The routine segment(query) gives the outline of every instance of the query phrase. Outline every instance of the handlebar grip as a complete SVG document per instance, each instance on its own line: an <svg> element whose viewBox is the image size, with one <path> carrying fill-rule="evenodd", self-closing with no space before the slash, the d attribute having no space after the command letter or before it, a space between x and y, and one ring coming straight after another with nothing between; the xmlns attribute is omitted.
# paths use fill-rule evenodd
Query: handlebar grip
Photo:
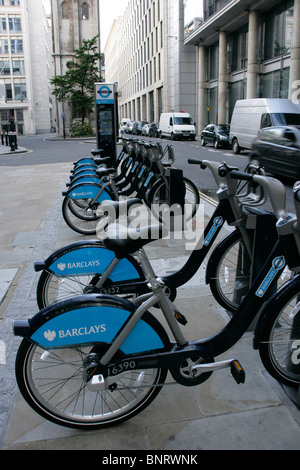
<svg viewBox="0 0 300 470"><path fill-rule="evenodd" d="M191 164L196 164L200 165L201 169L206 169L207 166L204 164L202 160L190 159L188 159L188 163Z"/></svg>
<svg viewBox="0 0 300 470"><path fill-rule="evenodd" d="M253 175L249 173L243 172L237 170L233 170L230 172L230 176L232 179L236 179L248 181L252 181L253 179Z"/></svg>

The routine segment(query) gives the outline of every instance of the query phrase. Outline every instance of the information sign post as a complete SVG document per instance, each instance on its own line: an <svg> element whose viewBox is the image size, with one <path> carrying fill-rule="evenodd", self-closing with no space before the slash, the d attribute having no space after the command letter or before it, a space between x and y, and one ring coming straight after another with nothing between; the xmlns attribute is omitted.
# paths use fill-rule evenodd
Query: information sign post
<svg viewBox="0 0 300 470"><path fill-rule="evenodd" d="M104 156L110 156L114 162L116 160L117 154L118 121L118 111L117 88L116 83L96 83L95 86L96 112L97 134L97 143L98 149L104 149Z"/></svg>

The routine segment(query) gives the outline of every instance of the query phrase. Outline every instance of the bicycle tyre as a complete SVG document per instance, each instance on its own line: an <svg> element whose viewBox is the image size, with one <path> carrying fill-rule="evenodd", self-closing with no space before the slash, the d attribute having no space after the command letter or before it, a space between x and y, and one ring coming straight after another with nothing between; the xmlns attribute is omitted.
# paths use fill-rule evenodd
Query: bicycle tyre
<svg viewBox="0 0 300 470"><path fill-rule="evenodd" d="M168 368L137 370L128 371L116 378L115 382L104 391L93 392L88 389L87 384L83 377L83 371L86 367L85 360L97 350L104 354L109 345L91 345L87 347L73 347L46 351L24 337L21 343L17 355L15 369L17 382L21 393L30 407L43 417L50 421L62 426L84 430L92 430L115 425L131 418L146 408L158 394L163 386L168 372ZM165 331L157 320L147 312L142 318L159 335L166 349L170 347ZM124 353L120 352L116 355L124 358Z"/></svg>
<svg viewBox="0 0 300 470"><path fill-rule="evenodd" d="M62 212L64 220L66 223L72 230L84 235L95 235L96 231L97 225L101 217L90 216L85 218L76 216L74 213L74 208L70 209L70 199L66 196L63 201L62 208Z"/></svg>
<svg viewBox="0 0 300 470"><path fill-rule="evenodd" d="M151 211L155 218L161 222L163 222L163 218L159 209L161 205L168 204L168 196L166 196L166 185L164 179L158 179L154 184L147 194L147 198L146 202ZM192 219L195 215L197 211L200 201L199 191L193 182L187 178L183 176L183 181L185 185L186 190L185 203L185 209L188 208L188 212L186 213L185 220L186 222Z"/></svg>
<svg viewBox="0 0 300 470"><path fill-rule="evenodd" d="M223 239L215 248L207 264L207 272L209 273L207 281L214 297L220 305L231 313L235 312L239 305L236 298L237 287L238 288L240 297L248 291L250 279L250 272L251 262L243 241L239 231L236 230ZM236 274L238 266L240 271L238 278ZM242 262L242 265L238 265Z"/></svg>
<svg viewBox="0 0 300 470"><path fill-rule="evenodd" d="M262 313L264 319L260 334L259 351L262 363L271 376L279 382L289 386L300 385L300 298L299 294L300 290L300 277L296 276L293 280L286 284L272 297Z"/></svg>

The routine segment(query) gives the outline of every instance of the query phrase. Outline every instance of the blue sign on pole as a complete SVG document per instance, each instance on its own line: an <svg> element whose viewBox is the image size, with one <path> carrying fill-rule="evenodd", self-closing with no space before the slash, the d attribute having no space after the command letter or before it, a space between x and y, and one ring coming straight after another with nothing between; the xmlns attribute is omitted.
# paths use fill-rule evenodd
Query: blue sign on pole
<svg viewBox="0 0 300 470"><path fill-rule="evenodd" d="M101 84L97 86L96 93L96 103L99 104L114 104L114 85L101 85Z"/></svg>

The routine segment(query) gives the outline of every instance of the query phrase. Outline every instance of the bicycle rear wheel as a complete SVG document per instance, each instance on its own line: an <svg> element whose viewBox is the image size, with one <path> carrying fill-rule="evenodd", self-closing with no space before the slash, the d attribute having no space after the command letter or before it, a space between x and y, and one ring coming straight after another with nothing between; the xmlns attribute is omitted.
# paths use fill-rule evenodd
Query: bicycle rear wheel
<svg viewBox="0 0 300 470"><path fill-rule="evenodd" d="M300 279L298 276L280 289L271 300L263 312L265 319L261 333L259 348L260 357L266 369L270 375L281 383L291 386L300 385Z"/></svg>
<svg viewBox="0 0 300 470"><path fill-rule="evenodd" d="M128 370L114 377L104 391L98 391L90 390L86 378L87 369L91 369L97 355L103 355L109 346L104 344L51 350L45 350L25 338L20 345L16 360L16 377L19 388L24 398L32 409L45 418L57 424L67 427L88 430L114 425L129 419L147 407L159 393L165 381L167 374L167 368L155 369ZM150 314L146 314L143 320L151 326L161 338L163 344L167 344L164 330ZM114 359L124 357L123 352L118 352Z"/></svg>

